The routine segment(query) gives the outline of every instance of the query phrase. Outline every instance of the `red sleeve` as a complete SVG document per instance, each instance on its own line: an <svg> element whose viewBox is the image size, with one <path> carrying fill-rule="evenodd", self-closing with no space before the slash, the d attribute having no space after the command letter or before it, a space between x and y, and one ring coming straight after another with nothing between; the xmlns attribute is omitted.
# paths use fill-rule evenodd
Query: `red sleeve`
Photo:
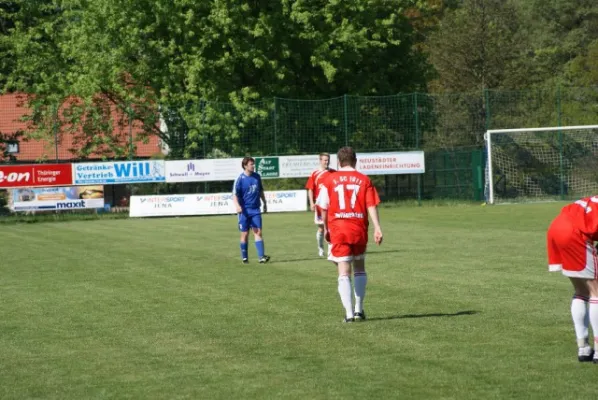
<svg viewBox="0 0 598 400"><path fill-rule="evenodd" d="M377 206L380 202L380 200L376 189L369 179L366 184L366 207L368 208L373 206Z"/></svg>

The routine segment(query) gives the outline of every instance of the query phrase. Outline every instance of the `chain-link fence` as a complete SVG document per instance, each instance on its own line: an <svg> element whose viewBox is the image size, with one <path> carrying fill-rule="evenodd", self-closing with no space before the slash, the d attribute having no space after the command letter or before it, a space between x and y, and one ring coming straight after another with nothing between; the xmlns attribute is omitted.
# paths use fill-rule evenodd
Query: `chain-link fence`
<svg viewBox="0 0 598 400"><path fill-rule="evenodd" d="M422 176L388 176L378 179L385 196L392 198L446 198L483 200L484 132L488 129L594 124L598 122L598 88L572 88L558 87L514 91L486 90L468 93L434 94L415 93L386 96L345 96L320 100L306 100L275 98L257 102L229 103L202 101L196 103L161 108L160 121L154 120L154 130L147 131L148 121L132 107L120 110L115 107L104 114L107 123L73 130L63 124L59 106L53 120L51 109L44 133L32 129L30 123L21 121L27 110L17 95L0 96L0 127L5 163L36 162L63 162L75 160L128 159L157 157L169 159L193 159L272 155L316 154L322 151L336 152L341 145L351 145L359 152L424 150L426 155L426 173ZM179 192L220 190L220 183L195 185L157 185L134 190ZM281 186L278 181L270 185Z"/></svg>

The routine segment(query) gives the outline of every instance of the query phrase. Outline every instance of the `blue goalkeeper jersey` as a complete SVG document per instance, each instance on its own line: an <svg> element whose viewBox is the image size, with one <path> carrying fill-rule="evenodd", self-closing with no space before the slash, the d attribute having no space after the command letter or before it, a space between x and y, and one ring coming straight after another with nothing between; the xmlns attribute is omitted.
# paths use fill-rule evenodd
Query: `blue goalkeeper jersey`
<svg viewBox="0 0 598 400"><path fill-rule="evenodd" d="M233 194L236 195L239 203L244 212L249 211L255 211L259 212L261 206L260 195L263 189L261 177L258 173L253 172L251 175L246 175L245 173L241 173L234 183L233 188Z"/></svg>

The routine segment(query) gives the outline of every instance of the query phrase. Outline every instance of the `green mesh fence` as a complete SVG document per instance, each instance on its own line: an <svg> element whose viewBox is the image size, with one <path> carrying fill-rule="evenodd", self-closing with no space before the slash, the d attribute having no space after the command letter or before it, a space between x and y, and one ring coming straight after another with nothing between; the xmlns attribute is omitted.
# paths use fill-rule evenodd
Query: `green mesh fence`
<svg viewBox="0 0 598 400"><path fill-rule="evenodd" d="M387 96L357 96L347 95L323 100L308 100L273 98L257 102L229 103L205 101L184 105L170 105L162 108L161 135L144 135L138 116L133 113L107 126L112 128L106 135L112 150L119 144L126 150L116 153L96 151L82 155L78 150L81 141L74 138L72 133L58 125L42 139L30 132L21 119L27 112L12 95L0 96L0 144L4 162L67 162L72 160L127 159L155 157L170 159L218 158L243 156L313 154L324 151L335 152L341 145L351 145L359 152L398 151L421 149L426 152L426 173L418 179L411 177L385 177L381 183L388 194L395 197L452 198L481 200L479 169L484 165L484 132L489 129L596 124L598 120L598 91L594 88L572 88L559 87L512 91L486 90L468 93L432 94L416 93ZM88 147L97 143L100 148L107 140L97 134L88 140ZM6 151L16 144L19 153Z"/></svg>

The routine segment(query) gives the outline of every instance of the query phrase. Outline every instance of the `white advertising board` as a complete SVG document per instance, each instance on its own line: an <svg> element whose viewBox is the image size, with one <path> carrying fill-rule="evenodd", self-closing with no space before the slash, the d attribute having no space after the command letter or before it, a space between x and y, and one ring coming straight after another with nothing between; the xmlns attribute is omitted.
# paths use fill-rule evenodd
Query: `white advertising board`
<svg viewBox="0 0 598 400"><path fill-rule="evenodd" d="M235 180L243 171L241 166L242 158L234 158L230 159L209 159L195 160L165 161L166 182L172 183L181 182L197 182L220 181Z"/></svg>
<svg viewBox="0 0 598 400"><path fill-rule="evenodd" d="M357 164L356 169L360 172L367 175L409 174L425 173L424 151L413 151L411 152L398 152L376 153L357 153Z"/></svg>
<svg viewBox="0 0 598 400"><path fill-rule="evenodd" d="M130 217L186 216L197 215L236 214L231 193L218 193L214 194L161 195L141 196L130 196ZM268 206L268 212L280 212L303 211L307 210L307 193L304 189L295 191L278 191L264 192Z"/></svg>
<svg viewBox="0 0 598 400"><path fill-rule="evenodd" d="M309 177L313 171L319 168L319 155L301 155L299 156L279 156L279 163L280 169L279 178L296 178ZM331 154L329 166L335 170L337 167L337 158L336 154Z"/></svg>

